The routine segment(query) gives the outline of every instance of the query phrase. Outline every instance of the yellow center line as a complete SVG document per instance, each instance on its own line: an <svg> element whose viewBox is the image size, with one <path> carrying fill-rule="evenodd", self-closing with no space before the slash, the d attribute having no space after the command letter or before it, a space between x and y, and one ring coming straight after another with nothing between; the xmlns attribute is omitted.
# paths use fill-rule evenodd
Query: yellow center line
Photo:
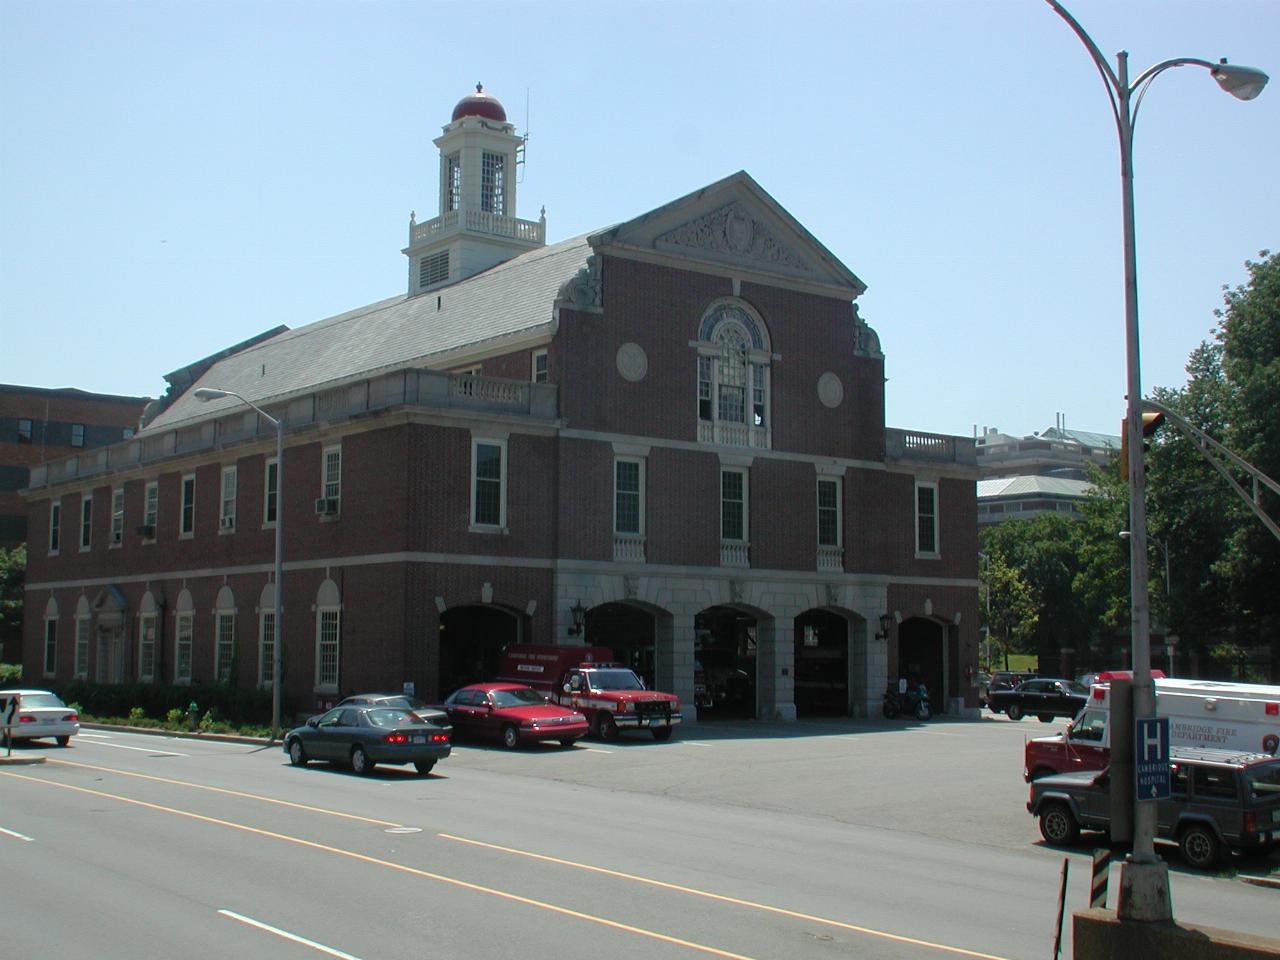
<svg viewBox="0 0 1280 960"><path fill-rule="evenodd" d="M584 863L560 858L444 833L438 833L440 838L474 846L644 884L728 904L750 908L896 942L929 948L978 960L1008 960L999 956L899 935L823 917L799 912L771 905L724 895Z"/></svg>
<svg viewBox="0 0 1280 960"><path fill-rule="evenodd" d="M72 767L109 773L155 782L186 787L247 799L255 800L308 812L316 813L386 827L397 827L402 825L398 823L360 816L335 810L307 805L240 791L185 781L54 758L50 758L51 762Z"/></svg>
<svg viewBox="0 0 1280 960"><path fill-rule="evenodd" d="M97 790L0 770L2 776L121 802L202 822L285 842L358 861L547 911L564 916L730 960L754 960L754 958L660 933L542 901L359 853L284 834Z"/></svg>

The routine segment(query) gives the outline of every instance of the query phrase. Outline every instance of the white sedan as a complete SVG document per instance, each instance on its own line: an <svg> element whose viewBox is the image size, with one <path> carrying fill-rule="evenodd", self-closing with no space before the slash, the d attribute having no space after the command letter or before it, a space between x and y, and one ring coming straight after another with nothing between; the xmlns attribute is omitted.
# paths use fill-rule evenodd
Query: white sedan
<svg viewBox="0 0 1280 960"><path fill-rule="evenodd" d="M11 728L11 736L13 740L44 738L54 739L62 747L68 746L71 737L79 732L80 724L76 711L70 708L56 695L49 691L29 689L0 691L8 695L18 694L18 710Z"/></svg>

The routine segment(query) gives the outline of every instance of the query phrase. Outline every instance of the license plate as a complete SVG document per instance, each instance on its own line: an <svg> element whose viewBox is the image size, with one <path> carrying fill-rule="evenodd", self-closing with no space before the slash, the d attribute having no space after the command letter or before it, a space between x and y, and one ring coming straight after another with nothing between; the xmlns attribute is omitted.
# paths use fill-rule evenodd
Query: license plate
<svg viewBox="0 0 1280 960"><path fill-rule="evenodd" d="M53 724L59 722L57 718L44 718L39 721L44 724Z"/></svg>
<svg viewBox="0 0 1280 960"><path fill-rule="evenodd" d="M425 736L420 735L416 735L412 737L412 742L416 744L425 743L426 741Z"/></svg>
<svg viewBox="0 0 1280 960"><path fill-rule="evenodd" d="M652 727L658 727L664 725L663 719L653 718L648 721L648 725Z"/></svg>

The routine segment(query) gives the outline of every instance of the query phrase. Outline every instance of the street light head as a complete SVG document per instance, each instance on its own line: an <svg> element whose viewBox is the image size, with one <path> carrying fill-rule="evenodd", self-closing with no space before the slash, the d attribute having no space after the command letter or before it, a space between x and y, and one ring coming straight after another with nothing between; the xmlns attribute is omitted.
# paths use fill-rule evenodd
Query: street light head
<svg viewBox="0 0 1280 960"><path fill-rule="evenodd" d="M1269 80L1267 73L1255 68L1229 64L1224 58L1210 71L1224 91L1241 100L1252 100L1259 95Z"/></svg>
<svg viewBox="0 0 1280 960"><path fill-rule="evenodd" d="M224 398L230 395L226 391L210 388L198 388L192 393L197 400L204 402Z"/></svg>

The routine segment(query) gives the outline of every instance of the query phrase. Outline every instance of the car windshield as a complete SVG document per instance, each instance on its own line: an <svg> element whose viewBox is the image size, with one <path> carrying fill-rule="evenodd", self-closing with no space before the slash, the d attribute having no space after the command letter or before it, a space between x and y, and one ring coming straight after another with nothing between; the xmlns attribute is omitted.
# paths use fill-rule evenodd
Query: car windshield
<svg viewBox="0 0 1280 960"><path fill-rule="evenodd" d="M393 707L414 710L424 709L429 706L426 703L413 697L401 695L379 698L375 701L378 706L383 707Z"/></svg>
<svg viewBox="0 0 1280 960"><path fill-rule="evenodd" d="M22 694L20 697L20 707L25 708L53 707L55 708L66 707L61 699L55 695L50 693L36 693L34 694Z"/></svg>
<svg viewBox="0 0 1280 960"><path fill-rule="evenodd" d="M500 689L491 691L492 701L495 707L502 708L535 705L542 705L547 702L546 698L529 688L520 689Z"/></svg>
<svg viewBox="0 0 1280 960"><path fill-rule="evenodd" d="M1280 762L1267 762L1246 769L1245 773L1249 786L1251 800L1280 800Z"/></svg>
<svg viewBox="0 0 1280 960"><path fill-rule="evenodd" d="M606 670L593 670L585 671L590 688L609 691L621 691L644 690L643 685L631 670L621 669L608 669Z"/></svg>
<svg viewBox="0 0 1280 960"><path fill-rule="evenodd" d="M418 722L416 716L407 710L395 708L376 708L368 711L366 715L370 724L377 727L389 728Z"/></svg>

